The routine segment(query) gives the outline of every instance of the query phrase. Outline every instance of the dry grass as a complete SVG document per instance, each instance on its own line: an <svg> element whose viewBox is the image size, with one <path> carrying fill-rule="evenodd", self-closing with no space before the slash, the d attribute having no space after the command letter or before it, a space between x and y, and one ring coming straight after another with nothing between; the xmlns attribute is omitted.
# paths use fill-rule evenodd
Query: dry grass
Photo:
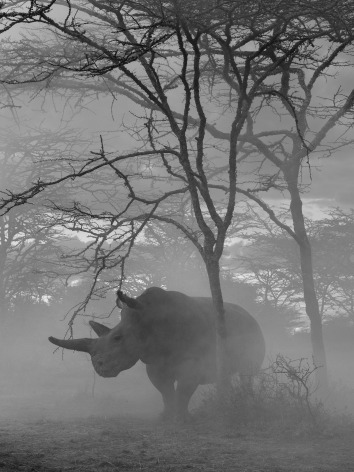
<svg viewBox="0 0 354 472"><path fill-rule="evenodd" d="M11 422L3 423L0 429L0 470L9 471L43 472L62 471L108 472L115 471L180 471L189 470L214 472L306 472L310 471L327 472L340 472L354 470L354 431L347 431L341 435L297 436L290 434L281 436L237 427L227 428L204 421L195 421L187 425L164 425L152 420L123 417L108 418L87 418L69 421Z"/></svg>
<svg viewBox="0 0 354 472"><path fill-rule="evenodd" d="M309 417L307 403L301 410L302 393L286 398L286 388L281 384L281 392L275 390L269 377L251 397L236 389L228 410L222 414L215 412L212 396L204 401L203 409L196 410L189 424L162 424L157 421L157 413L162 406L158 394L147 384L132 383L134 387L125 392L120 383L112 384L117 391L116 396L106 394L97 388L97 395L93 398L91 388L78 390L75 396L67 394L65 384L61 381L61 389L53 390L47 376L42 378L48 388L44 392L38 382L33 384L33 393L23 387L24 379L20 378L18 388L14 390L3 383L0 399L0 471L49 472L117 472L134 471L157 472L197 471L210 472L341 472L354 471L354 424L347 411L342 409L334 414L321 407L313 410L316 421ZM342 387L339 392L344 402L353 395ZM274 394L266 394L268 387Z"/></svg>

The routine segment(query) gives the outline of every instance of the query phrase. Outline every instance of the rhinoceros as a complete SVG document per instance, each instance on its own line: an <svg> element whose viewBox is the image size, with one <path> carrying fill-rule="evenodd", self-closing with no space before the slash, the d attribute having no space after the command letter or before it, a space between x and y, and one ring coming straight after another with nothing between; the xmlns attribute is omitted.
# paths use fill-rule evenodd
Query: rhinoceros
<svg viewBox="0 0 354 472"><path fill-rule="evenodd" d="M211 298L191 297L177 291L168 291L152 286L136 298L132 298L120 291L117 292L117 306L122 309L120 323L111 329L95 321L89 321L98 338L86 338L61 340L49 336L49 341L60 347L89 353L95 370L101 377L113 377L135 365L139 359L146 364L147 375L152 383L161 394L164 404L164 417L188 416L188 404L198 385L213 383L216 379L216 343L214 307ZM260 328L256 320L243 308L231 303L225 303L225 312L227 331L228 373L237 373L244 379L252 377L260 369L265 355L265 342Z"/></svg>

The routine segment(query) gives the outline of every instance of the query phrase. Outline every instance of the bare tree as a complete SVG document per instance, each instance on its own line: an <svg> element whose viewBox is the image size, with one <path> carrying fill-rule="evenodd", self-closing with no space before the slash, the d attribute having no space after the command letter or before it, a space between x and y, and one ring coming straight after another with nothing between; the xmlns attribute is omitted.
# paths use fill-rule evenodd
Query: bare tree
<svg viewBox="0 0 354 472"><path fill-rule="evenodd" d="M80 1L65 1L55 1L31 20L39 22L35 30L30 28L21 40L2 43L3 65L2 81L18 91L22 83L38 91L38 86L79 96L98 94L124 95L134 103L134 123L128 123L126 129L138 142L129 152L108 152L103 138L99 150L80 162L71 162L71 170L49 180L44 176L24 192L4 194L1 207L5 212L66 180L91 179L95 205L87 205L79 201L66 205L53 205L54 210L62 212L62 224L94 235L89 247L97 283L101 273L120 263L123 268L137 238L142 235L149 221L160 221L174 225L195 245L204 261L217 314L219 347L221 353L226 332L220 277L220 261L228 231L233 220L237 190L257 202L299 245L305 304L311 322L313 350L317 364L326 366L320 314L314 286L311 249L303 218L299 179L304 166L311 170L309 156L317 150L331 152L345 144L337 139L335 144L323 141L336 126L348 124L354 98L354 91L334 90L331 103L322 104L318 87L334 66L340 68L345 54L351 53L354 8L345 0L319 2L285 1L218 2L196 0L192 2L147 0L142 2ZM260 193L272 189L288 191L294 228L283 224L268 205L260 198ZM191 227L183 217L186 204L193 208L195 227ZM98 186L104 177L116 181L113 193ZM115 242L109 250L104 246L107 241Z"/></svg>
<svg viewBox="0 0 354 472"><path fill-rule="evenodd" d="M0 34L6 32L20 24L29 23L40 19L41 14L45 13L49 13L55 1L49 1L44 3L44 4L35 0L26 1L22 0L13 0L9 2L2 2L1 6L0 19L1 25L0 30Z"/></svg>

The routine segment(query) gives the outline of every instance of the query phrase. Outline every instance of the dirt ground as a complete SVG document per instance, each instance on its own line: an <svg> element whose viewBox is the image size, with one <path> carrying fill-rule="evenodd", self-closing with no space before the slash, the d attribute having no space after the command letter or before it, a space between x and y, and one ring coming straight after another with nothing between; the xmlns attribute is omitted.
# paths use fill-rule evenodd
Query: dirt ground
<svg viewBox="0 0 354 472"><path fill-rule="evenodd" d="M354 430L341 433L320 435L278 434L265 431L255 431L251 428L237 427L227 428L196 418L187 425L166 425L158 421L154 415L139 417L133 415L70 417L70 407L62 418L51 418L34 419L25 414L12 418L8 415L2 415L0 426L0 471L48 472L57 471L109 472L118 471L162 471L166 472L191 470L207 472L311 472L339 472L354 471Z"/></svg>

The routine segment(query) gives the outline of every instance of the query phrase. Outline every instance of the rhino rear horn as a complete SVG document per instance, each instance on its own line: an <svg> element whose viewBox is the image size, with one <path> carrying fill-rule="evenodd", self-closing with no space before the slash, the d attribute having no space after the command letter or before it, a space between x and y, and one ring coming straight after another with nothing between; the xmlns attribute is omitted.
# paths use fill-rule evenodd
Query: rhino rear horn
<svg viewBox="0 0 354 472"><path fill-rule="evenodd" d="M60 347L67 349L84 352L90 353L93 341L95 340L88 338L72 339L62 340L52 337L48 337L49 341L54 344Z"/></svg>
<svg viewBox="0 0 354 472"><path fill-rule="evenodd" d="M94 332L100 337L101 336L107 335L110 331L110 328L109 328L104 325L93 320L92 319L89 323Z"/></svg>
<svg viewBox="0 0 354 472"><path fill-rule="evenodd" d="M117 306L122 309L121 301L124 305L125 303L129 308L138 309L142 307L141 303L136 299L131 297L130 297L122 292L123 291L118 290L117 293Z"/></svg>

